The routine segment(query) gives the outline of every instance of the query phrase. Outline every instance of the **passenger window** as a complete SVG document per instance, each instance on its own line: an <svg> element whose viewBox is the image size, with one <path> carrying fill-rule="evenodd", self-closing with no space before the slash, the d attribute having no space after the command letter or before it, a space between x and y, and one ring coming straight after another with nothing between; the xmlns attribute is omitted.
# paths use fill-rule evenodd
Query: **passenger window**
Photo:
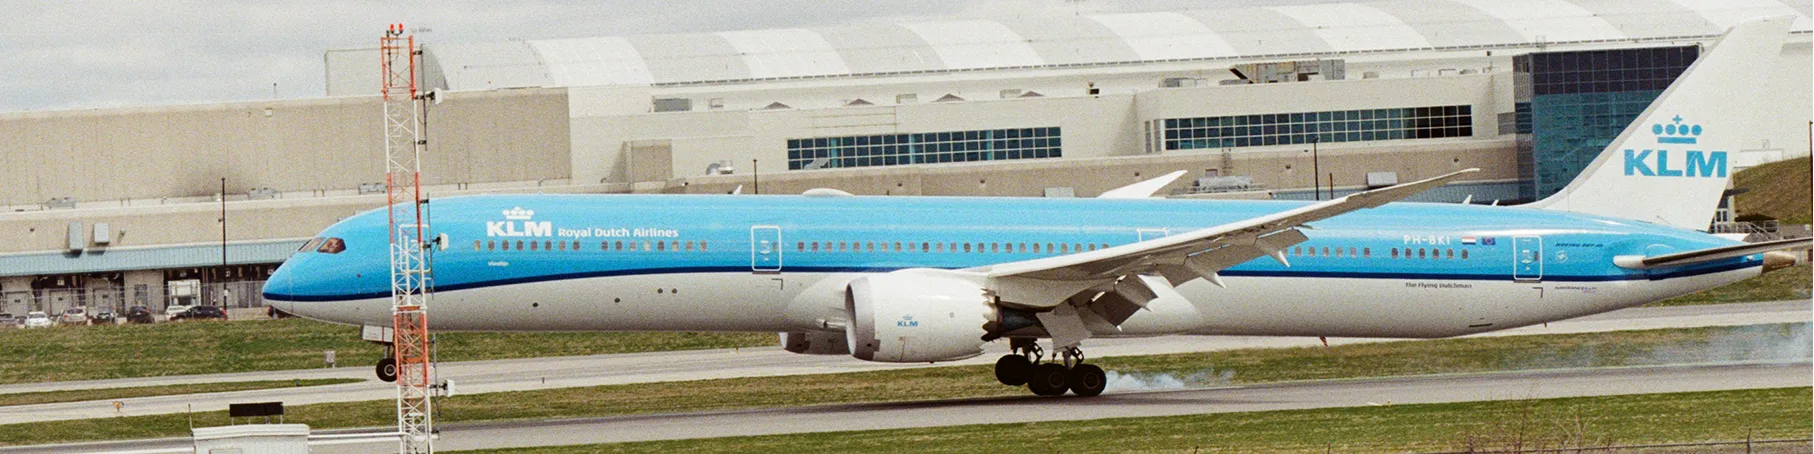
<svg viewBox="0 0 1814 454"><path fill-rule="evenodd" d="M656 250L661 251L666 251L666 243L664 242L658 242L660 241L656 242L655 243Z"/></svg>
<svg viewBox="0 0 1814 454"><path fill-rule="evenodd" d="M1091 251L1095 251L1096 249L1096 245L1094 244L1089 244L1088 246L1088 250Z"/></svg>
<svg viewBox="0 0 1814 454"><path fill-rule="evenodd" d="M1109 248L1109 244L1105 243L1103 243L1100 245L1102 249L1106 249Z"/></svg>
<svg viewBox="0 0 1814 454"><path fill-rule="evenodd" d="M1399 257L1399 250L1396 248L1391 248L1390 253L1390 257L1395 259Z"/></svg>
<svg viewBox="0 0 1814 454"><path fill-rule="evenodd" d="M685 251L693 251L695 246L695 241L687 241L685 244ZM803 247L803 242L798 244Z"/></svg>
<svg viewBox="0 0 1814 454"><path fill-rule="evenodd" d="M327 238L317 250L317 252L332 254L336 254L345 250L344 240L338 238Z"/></svg>
<svg viewBox="0 0 1814 454"><path fill-rule="evenodd" d="M1060 243L1061 251L1061 253L1065 254L1069 254L1070 252L1070 248L1068 244L1066 244Z"/></svg>
<svg viewBox="0 0 1814 454"><path fill-rule="evenodd" d="M902 252L902 243L898 242L894 242L896 243L893 243L893 252Z"/></svg>
<svg viewBox="0 0 1814 454"><path fill-rule="evenodd" d="M496 242L494 241L486 241L486 250L490 251L491 250L495 250L496 246Z"/></svg>
<svg viewBox="0 0 1814 454"><path fill-rule="evenodd" d="M1084 251L1081 243L1074 243L1072 249L1073 251L1078 252L1080 253Z"/></svg>
<svg viewBox="0 0 1814 454"><path fill-rule="evenodd" d="M1356 248L1350 247L1348 249L1348 256L1351 257L1356 257L1359 255L1357 254L1356 253Z"/></svg>
<svg viewBox="0 0 1814 454"><path fill-rule="evenodd" d="M1453 249L1447 249L1445 252L1446 259L1453 259L1455 258L1455 254Z"/></svg>
<svg viewBox="0 0 1814 454"><path fill-rule="evenodd" d="M875 250L875 243L871 242L867 242L869 243L866 243L865 252L874 252Z"/></svg>
<svg viewBox="0 0 1814 454"><path fill-rule="evenodd" d="M1370 258L1370 248L1362 248L1362 254L1364 258Z"/></svg>
<svg viewBox="0 0 1814 454"><path fill-rule="evenodd" d="M1468 250L1464 249L1462 250L1461 251L1461 259L1465 260L1469 258Z"/></svg>
<svg viewBox="0 0 1814 454"><path fill-rule="evenodd" d="M1418 258L1422 259L1427 257L1426 256L1426 249L1422 248L1418 248Z"/></svg>
<svg viewBox="0 0 1814 454"><path fill-rule="evenodd" d="M930 247L930 243L926 242L922 242L920 246L920 252L924 253L927 252L931 252Z"/></svg>
<svg viewBox="0 0 1814 454"><path fill-rule="evenodd" d="M641 250L646 252L652 250L650 242L646 241L644 241L641 246Z"/></svg>
<svg viewBox="0 0 1814 454"><path fill-rule="evenodd" d="M1325 257L1329 257L1331 256L1329 247L1323 247L1322 250L1322 256Z"/></svg>
<svg viewBox="0 0 1814 454"><path fill-rule="evenodd" d="M535 250L539 250L539 243L537 243L533 241L532 241L530 242L529 243L529 249L533 251Z"/></svg>
<svg viewBox="0 0 1814 454"><path fill-rule="evenodd" d="M559 250L565 251L567 247L567 243L565 241L561 242L560 241L559 246L558 245Z"/></svg>
<svg viewBox="0 0 1814 454"><path fill-rule="evenodd" d="M707 242L705 241L700 241L699 244L699 251L703 252L707 251Z"/></svg>
<svg viewBox="0 0 1814 454"><path fill-rule="evenodd" d="M967 252L971 252L972 246L970 243L964 243L964 252L969 253Z"/></svg>
<svg viewBox="0 0 1814 454"><path fill-rule="evenodd" d="M999 252L999 243L990 243L990 252L993 253Z"/></svg>
<svg viewBox="0 0 1814 454"><path fill-rule="evenodd" d="M1055 252L1058 250L1053 247L1053 243L1047 243L1045 244L1046 248L1046 253L1050 254Z"/></svg>

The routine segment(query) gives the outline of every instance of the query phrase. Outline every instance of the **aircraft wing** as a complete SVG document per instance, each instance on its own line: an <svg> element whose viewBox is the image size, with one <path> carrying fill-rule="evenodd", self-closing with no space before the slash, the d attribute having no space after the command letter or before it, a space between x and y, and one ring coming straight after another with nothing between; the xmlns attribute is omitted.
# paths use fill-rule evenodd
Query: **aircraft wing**
<svg viewBox="0 0 1814 454"><path fill-rule="evenodd" d="M1056 338L1071 338L1059 345L1073 344L1087 336L1087 325L1118 325L1151 300L1175 296L1174 286L1200 277L1222 286L1218 271L1266 255L1288 266L1284 250L1307 239L1298 228L1305 224L1361 209L1376 207L1429 190L1479 169L1466 169L1433 178L1349 195L1281 212L1151 240L1075 254L985 266L963 270L985 278L987 287L1003 304L1037 310L1054 309L1037 314ZM1095 296L1082 292L1093 289L1103 293L1094 300L1077 302L1088 306L1100 301L1111 307L1083 312L1063 306L1075 296ZM1083 334L1061 336L1060 331Z"/></svg>
<svg viewBox="0 0 1814 454"><path fill-rule="evenodd" d="M1646 269L1689 265L1767 252L1776 250L1810 246L1813 242L1807 238L1800 238L1727 246L1656 256L1619 256L1614 258L1615 265L1629 269Z"/></svg>

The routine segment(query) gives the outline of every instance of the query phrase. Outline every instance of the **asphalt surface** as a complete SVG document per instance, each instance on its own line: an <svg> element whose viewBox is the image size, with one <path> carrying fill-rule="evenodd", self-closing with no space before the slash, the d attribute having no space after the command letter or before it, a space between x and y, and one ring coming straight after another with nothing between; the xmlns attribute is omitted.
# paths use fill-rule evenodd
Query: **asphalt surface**
<svg viewBox="0 0 1814 454"><path fill-rule="evenodd" d="M465 394L672 381L813 374L992 363L1007 347L999 343L990 344L991 353L967 360L933 365L869 363L842 355L817 356L793 354L774 348L708 350L444 363L439 366L440 377L455 382L457 393ZM372 380L351 384L119 399L123 405L117 411L111 400L0 407L0 424L223 410L231 403L279 401L291 406L320 403L395 399L395 385ZM1808 301L1780 302L1628 309L1553 323L1488 333L1479 336L1508 336L1777 323L1810 322L1811 314ZM1085 342L1085 350L1093 357L1199 352L1247 348L1278 348L1320 345L1316 338L1217 336L1165 336L1133 339L1093 339ZM330 378L371 378L370 367L343 368L25 384L0 386L0 394L9 393L234 381ZM1358 339L1329 338L1329 344L1393 341L1386 339Z"/></svg>
<svg viewBox="0 0 1814 454"><path fill-rule="evenodd" d="M1785 363L1748 363L1580 369L1297 382L1212 388L1147 391L1111 391L1097 398L1042 398L1033 396L898 403L836 405L540 421L441 425L435 448L441 451L603 443L1004 423L1015 423L1368 406L1751 389L1809 386L1814 377L1809 361ZM161 439L0 449L4 452L180 452L191 447L189 439ZM392 449L395 440L379 438L322 439L311 442L311 453L361 453Z"/></svg>

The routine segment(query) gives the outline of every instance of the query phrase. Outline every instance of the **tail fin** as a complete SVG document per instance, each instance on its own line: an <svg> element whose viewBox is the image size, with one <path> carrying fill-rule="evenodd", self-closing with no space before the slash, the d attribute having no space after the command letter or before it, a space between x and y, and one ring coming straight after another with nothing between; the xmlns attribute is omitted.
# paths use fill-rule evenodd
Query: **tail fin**
<svg viewBox="0 0 1814 454"><path fill-rule="evenodd" d="M1728 186L1730 157L1749 134L1747 125L1762 120L1746 114L1767 94L1756 88L1760 75L1778 56L1792 20L1791 16L1752 20L1734 26L1710 51L1703 54L1594 160L1574 181L1552 196L1526 206L1638 220L1704 231L1715 214L1719 198Z"/></svg>

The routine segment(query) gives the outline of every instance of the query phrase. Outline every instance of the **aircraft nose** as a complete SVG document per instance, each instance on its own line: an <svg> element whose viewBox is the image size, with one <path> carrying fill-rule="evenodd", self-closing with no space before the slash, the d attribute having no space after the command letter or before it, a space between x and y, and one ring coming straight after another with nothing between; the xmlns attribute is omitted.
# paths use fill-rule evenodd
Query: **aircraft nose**
<svg viewBox="0 0 1814 454"><path fill-rule="evenodd" d="M267 280L263 289L263 297L267 305L285 313L296 314L293 287L293 274L290 270L291 266L285 266L280 266Z"/></svg>

